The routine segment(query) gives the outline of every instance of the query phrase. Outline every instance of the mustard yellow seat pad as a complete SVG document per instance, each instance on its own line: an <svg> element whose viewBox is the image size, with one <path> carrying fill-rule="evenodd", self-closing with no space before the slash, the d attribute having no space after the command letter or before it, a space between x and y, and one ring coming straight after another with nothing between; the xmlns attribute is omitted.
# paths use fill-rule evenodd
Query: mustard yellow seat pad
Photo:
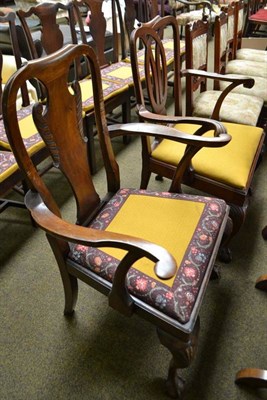
<svg viewBox="0 0 267 400"><path fill-rule="evenodd" d="M176 260L178 268L173 278L164 281L154 274L154 262L144 258L135 263L130 269L127 275L127 286L130 293L165 314L183 323L188 322L198 295L203 278L208 268L221 225L228 208L223 200L205 197L131 189L120 189L114 196L89 227L124 234L150 241L165 248L173 255ZM112 248L105 248L97 249L86 246L70 244L71 250L69 254L69 259L85 268L89 269L112 283L118 262L126 252Z"/></svg>
<svg viewBox="0 0 267 400"><path fill-rule="evenodd" d="M92 80L89 78L83 80L79 82L81 90L82 102L82 107L84 112L88 112L93 110L94 108L93 90L92 85ZM127 92L129 88L128 84L126 83L107 81L102 80L102 84L103 96L105 102L112 98L124 92Z"/></svg>
<svg viewBox="0 0 267 400"><path fill-rule="evenodd" d="M13 153L6 151L0 151L0 183L1 183L7 179L9 177L16 171L19 169L14 156Z"/></svg>
<svg viewBox="0 0 267 400"><path fill-rule="evenodd" d="M232 139L226 146L219 148L202 148L195 156L191 162L197 174L240 189L246 188L252 164L264 131L260 128L251 126L229 123L223 123ZM152 157L156 159L176 166L184 153L185 145L167 140L163 140L152 153ZM193 133L197 130L197 125L183 124L177 124L175 127L179 130L188 133ZM213 136L213 131L205 133L205 136Z"/></svg>
<svg viewBox="0 0 267 400"><path fill-rule="evenodd" d="M41 137L37 131L32 116L32 106L28 106L17 111L17 116L21 134L26 148L29 154L32 155L45 146L45 145ZM11 150L11 148L6 135L3 119L0 122L0 146L5 149Z"/></svg>

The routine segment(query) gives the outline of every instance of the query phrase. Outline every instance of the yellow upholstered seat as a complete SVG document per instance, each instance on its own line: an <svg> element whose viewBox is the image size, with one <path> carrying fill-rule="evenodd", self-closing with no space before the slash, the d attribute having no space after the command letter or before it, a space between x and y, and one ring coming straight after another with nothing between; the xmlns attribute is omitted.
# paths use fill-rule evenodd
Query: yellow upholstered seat
<svg viewBox="0 0 267 400"><path fill-rule="evenodd" d="M207 148L203 148L194 158L192 163L196 173L231 186L242 189L246 187L253 161L262 138L262 129L260 128L234 124L230 123L223 123L232 137L231 142L226 146L222 148L211 149ZM175 166L182 156L186 147L181 144L171 142L167 140L163 140L152 153L152 157L158 160L163 161ZM182 124L177 124L175 128L188 133L192 133L196 130L197 126ZM210 132L204 136L212 136L214 132Z"/></svg>
<svg viewBox="0 0 267 400"><path fill-rule="evenodd" d="M107 101L115 96L117 96L124 92L128 91L128 85L127 83L125 84L121 82L102 80L102 87L104 99L104 101ZM80 81L80 85L82 98L82 104L83 110L84 112L88 112L94 109L93 91L92 87L92 83L91 79L85 79L82 81Z"/></svg>
<svg viewBox="0 0 267 400"><path fill-rule="evenodd" d="M131 65L130 63L124 62L120 61L122 62L115 63L101 70L101 76L103 80L106 80L119 83L128 84L129 86L133 86L133 79ZM145 80L145 76L144 69L141 68L141 80Z"/></svg>
<svg viewBox="0 0 267 400"><path fill-rule="evenodd" d="M15 172L19 169L14 156L13 153L6 151L0 151L0 184L1 184L7 179Z"/></svg>
<svg viewBox="0 0 267 400"><path fill-rule="evenodd" d="M144 257L135 262L129 270L126 281L129 292L142 301L184 324L188 322L193 307L202 281L202 273L209 258L210 251L213 245L217 228L225 211L225 201L206 197L160 192L145 191L134 189L120 189L90 225L90 228L110 232L115 232L121 235L129 235L140 238L164 247L172 254L176 261L177 267L175 274L167 279L161 279L155 274L154 262ZM112 282L118 265L128 251L108 246L101 249L70 243L71 250L68 256L70 260L95 273L108 281ZM151 221L157 221L154 225ZM137 217L142 215L142 219Z"/></svg>
<svg viewBox="0 0 267 400"><path fill-rule="evenodd" d="M224 99L221 90L206 90L206 77L224 79L224 75L206 73L207 53L208 25L202 21L186 26L186 68L182 73L186 78L186 98L182 100L182 89L179 50L179 33L175 17L170 16L162 18L158 17L152 22L150 27L143 25L134 31L131 37L132 63L136 94L138 115L142 121L161 123L173 126L180 132L190 133L197 137L209 139L214 136L214 131L208 125L203 129L202 125L204 117L206 122L211 119L221 120L232 140L226 146L219 148L204 147L193 157L191 165L187 165L187 172L183 178L183 184L193 189L212 196L223 198L231 207L231 216L233 223L233 235L237 233L244 222L250 197L252 180L261 155L265 134L263 128L255 126L260 116L263 103L263 99L229 92ZM178 161L184 162L190 154L190 149L180 143L172 143L164 137L160 140L142 140L142 174L141 189L147 188L152 172L158 176L173 179ZM163 54L160 31L169 25L173 35L176 58L173 77L174 99L173 109L169 107L167 87L168 75L164 56L159 59L152 59L152 50L156 44ZM151 71L151 76L147 76L145 89L140 84L138 78L139 65L135 60L140 41L148 55L145 65L145 72ZM195 120L196 125L185 125L188 116L199 117L199 124ZM230 252L228 252L224 260L230 261ZM182 112L182 103L186 103L186 110ZM194 93L194 89L199 89L200 94ZM219 97L219 101L223 99L222 103L216 103ZM150 65L155 66L149 70Z"/></svg>
<svg viewBox="0 0 267 400"><path fill-rule="evenodd" d="M18 110L18 116L19 124L25 146L30 155L32 155L36 153L44 147L46 147L41 137L37 131L32 117L32 108L33 107L29 106ZM5 149L11 150L11 148L7 138L3 121L0 121L0 146Z"/></svg>

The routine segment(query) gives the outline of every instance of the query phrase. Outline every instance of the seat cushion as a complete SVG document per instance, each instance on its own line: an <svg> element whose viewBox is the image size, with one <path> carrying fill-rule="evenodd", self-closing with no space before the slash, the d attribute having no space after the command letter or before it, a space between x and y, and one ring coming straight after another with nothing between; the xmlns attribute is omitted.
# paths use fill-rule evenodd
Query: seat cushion
<svg viewBox="0 0 267 400"><path fill-rule="evenodd" d="M263 106L264 101L259 97L252 96L241 94L233 93L229 93L226 97L223 102L220 112L220 120L229 122L233 122L239 124L244 124L254 126L256 126ZM196 98L194 102L193 116L199 116L209 118L211 117L215 104L219 97L221 93L220 91L209 90L211 91L201 92Z"/></svg>
<svg viewBox="0 0 267 400"><path fill-rule="evenodd" d="M254 49L246 48L242 48L236 51L236 59L242 60L248 60L267 63L267 51L265 50Z"/></svg>
<svg viewBox="0 0 267 400"><path fill-rule="evenodd" d="M159 279L154 272L154 263L144 258L135 263L128 273L127 278L127 285L130 293L163 313L184 323L188 321L198 295L214 246L218 234L218 230L225 215L227 207L224 201L205 197L127 189L121 189L104 208L90 226L95 229L112 231L134 236L151 241L166 248L176 259L178 268L174 277L167 280ZM69 258L82 266L91 270L106 280L112 282L118 262L126 252L112 248L98 249L80 245L71 245Z"/></svg>
<svg viewBox="0 0 267 400"><path fill-rule="evenodd" d="M264 78L267 79L267 68L266 64L267 63L248 60L232 60L227 63L226 68L226 73L229 74L235 74L249 76L259 76Z"/></svg>
<svg viewBox="0 0 267 400"><path fill-rule="evenodd" d="M18 170L18 166L17 164L14 156L13 153L12 153L8 151L0 151L0 183L1 183L14 173L14 172Z"/></svg>
<svg viewBox="0 0 267 400"><path fill-rule="evenodd" d="M240 85L231 91L234 93L239 93L247 95L250 95L262 98L264 102L264 106L266 106L267 104L267 79L262 77L256 76L249 76L254 79L255 82L253 87L251 88L246 88L242 85ZM222 81L220 83L220 89L223 90L231 83ZM233 76L237 77L239 75L232 75ZM232 74L227 74L229 76L230 75Z"/></svg>
<svg viewBox="0 0 267 400"><path fill-rule="evenodd" d="M231 187L243 190L247 189L251 168L263 134L262 128L234 124L225 122L224 124L227 130L228 134L232 136L232 140L225 146L220 148L202 148L195 156L192 161L192 164L196 173L211 179L225 184ZM176 166L181 158L185 149L185 145L167 140L163 140L152 153L152 157L156 159ZM177 124L176 128L184 132L190 133L194 133L198 126L186 124ZM205 133L205 136L213 136L213 131Z"/></svg>
<svg viewBox="0 0 267 400"><path fill-rule="evenodd" d="M92 83L91 79L85 79L81 81L80 80L80 85L82 97L82 107L84 112L88 112L92 110L93 110L94 106ZM127 91L129 87L128 84L126 84L121 82L109 81L105 80L107 81L102 80L102 85L103 95L104 101L106 101L113 97L118 95L123 92Z"/></svg>
<svg viewBox="0 0 267 400"><path fill-rule="evenodd" d="M130 86L133 86L133 81L131 64L126 62L120 62L112 64L111 65L101 70L101 75L102 79L110 81L122 83L127 84ZM145 79L145 74L144 70L141 65L139 68L140 77L141 81Z"/></svg>
<svg viewBox="0 0 267 400"><path fill-rule="evenodd" d="M17 113L20 129L25 146L29 154L32 155L39 150L45 146L45 145L41 137L37 131L34 123L32 117L32 107L28 106L17 111ZM0 122L0 146L6 149L11 150L6 134L4 124L2 119Z"/></svg>

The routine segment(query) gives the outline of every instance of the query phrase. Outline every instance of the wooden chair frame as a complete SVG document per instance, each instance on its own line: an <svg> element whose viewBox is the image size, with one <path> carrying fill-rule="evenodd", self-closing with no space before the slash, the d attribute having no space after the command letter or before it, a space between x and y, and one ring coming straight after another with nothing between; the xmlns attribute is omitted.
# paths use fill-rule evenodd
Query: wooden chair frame
<svg viewBox="0 0 267 400"><path fill-rule="evenodd" d="M203 146L222 146L228 143L230 139L222 125L216 122L208 122L218 133L212 141L198 136L194 136L178 133L170 128L149 124L139 124L113 125L108 128L106 123L100 72L96 56L92 49L86 45L69 45L52 55L30 63L10 79L4 91L3 114L9 138L18 163L22 170L26 172L31 182L31 190L27 193L25 201L36 223L45 231L59 266L65 293L65 314L72 314L76 303L78 290L78 278L109 297L109 304L118 311L128 316L134 313L146 319L156 326L160 342L168 348L173 356L169 371L168 382L168 393L173 396L179 396L181 391L180 380L177 374L177 368L185 368L190 364L195 354L199 323L198 315L219 245L228 220L228 207L226 206L211 259L204 277L189 321L183 324L171 319L134 296L129 295L125 282L127 272L135 261L144 257L151 259L155 263L156 273L163 278L171 277L176 270L175 261L166 249L143 239L118 233L88 228L89 223L117 191L120 183L118 166L114 158L110 138L122 135L146 135L171 138L175 141L181 141L188 145L188 153L177 169L176 184L178 189L183 174L193 155ZM35 121L48 145L55 164L63 173L67 175L75 196L77 207L77 223L71 223L63 220L57 205L32 163L24 147L16 118L15 100L17 91L23 82L32 77L40 79L47 89L48 100L44 110L42 105L38 104L34 109ZM108 191L107 195L102 201L95 190L88 165L87 149L80 123L81 114L79 87L75 85L75 96L71 100L66 80L69 65L77 58L85 55L90 66L94 91L96 123L106 171ZM109 282L89 269L82 267L67 258L70 243L79 243L85 246L100 247L114 247L124 249L127 253L118 266L113 283ZM65 102L68 102L68 112L64 113L60 110L65 108Z"/></svg>

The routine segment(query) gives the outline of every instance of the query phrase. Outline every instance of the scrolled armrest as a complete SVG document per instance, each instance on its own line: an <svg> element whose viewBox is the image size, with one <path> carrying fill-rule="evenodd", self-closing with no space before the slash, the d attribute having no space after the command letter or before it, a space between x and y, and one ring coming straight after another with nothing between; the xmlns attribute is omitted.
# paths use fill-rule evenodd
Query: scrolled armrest
<svg viewBox="0 0 267 400"><path fill-rule="evenodd" d="M231 82L224 90L222 90L220 95L217 100L212 113L211 118L218 120L220 119L220 112L223 102L226 97L233 89L242 84L246 88L252 88L255 82L254 79L246 76L230 74L228 75L224 75L216 73L212 73L205 71L191 69L187 69L182 71L182 76L198 76L202 77L209 78L216 80Z"/></svg>
<svg viewBox="0 0 267 400"><path fill-rule="evenodd" d="M254 79L247 76L241 75L228 74L226 75L215 73L204 71L192 69L185 69L181 71L181 75L185 77L188 76L197 76L209 78L214 80L218 80L231 82L237 84L233 87L239 86L238 85L242 84L247 88L252 88L255 82Z"/></svg>
<svg viewBox="0 0 267 400"><path fill-rule="evenodd" d="M111 137L122 135L132 135L151 136L159 140L167 139L182 143L187 145L182 158L177 164L169 191L180 193L182 192L181 187L184 177L191 164L191 160L202 147L221 147L227 144L231 140L231 136L227 134L226 127L217 121L213 121L209 119L199 118L197 119L189 117L176 117L180 119L175 122L185 122L196 121L201 125L200 121L204 122L203 126L196 130L195 134L189 134L168 126L146 123L133 123L117 125L110 125L109 130ZM201 137L204 133L214 128L214 137Z"/></svg>
<svg viewBox="0 0 267 400"><path fill-rule="evenodd" d="M161 117L161 123L192 123L198 125L202 125L193 135L168 126L149 123L137 123L117 124L111 125L108 127L111 137L126 135L151 136L157 139L167 139L193 146L198 148L207 147L220 147L226 145L231 140L231 136L227 134L227 131L223 124L215 120L202 118L188 117L172 117L157 115L155 116ZM210 130L214 130L214 137L202 137L203 134ZM155 114L150 113L152 119Z"/></svg>
<svg viewBox="0 0 267 400"><path fill-rule="evenodd" d="M121 263L124 262L124 273L126 274L134 261L146 257L155 263L154 271L157 276L162 279L169 279L175 275L177 267L176 262L172 255L164 248L151 242L138 238L121 234L84 227L68 222L53 214L44 203L38 193L29 190L25 198L25 203L37 225L41 227L46 233L58 239L68 242L80 244L85 246L98 247L110 247L119 248L127 251L130 256L125 263L126 255Z"/></svg>

